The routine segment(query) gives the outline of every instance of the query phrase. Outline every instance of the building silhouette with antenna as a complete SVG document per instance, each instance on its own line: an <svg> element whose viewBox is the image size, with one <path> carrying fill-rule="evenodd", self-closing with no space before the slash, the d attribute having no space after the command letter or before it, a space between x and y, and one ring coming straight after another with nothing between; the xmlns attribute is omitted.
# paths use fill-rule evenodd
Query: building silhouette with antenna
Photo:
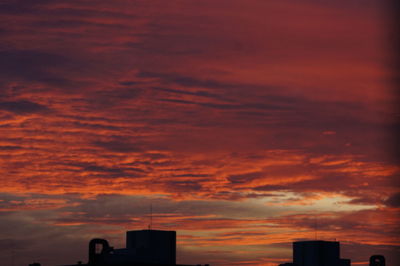
<svg viewBox="0 0 400 266"><path fill-rule="evenodd" d="M89 242L88 255L88 262L84 265L81 261L76 264L63 266L201 266L201 264L191 265L176 264L176 232L172 231L156 230L149 229L145 230L126 231L126 248L115 249L109 245L108 240L97 238L93 239ZM311 241L299 241L293 242L293 262L283 263L278 266L351 266L351 260L340 258L340 242L334 241L313 240ZM386 266L384 256L380 255L374 255L370 257L370 266ZM41 266L40 263L33 263L28 266ZM206 264L203 266L210 266Z"/></svg>
<svg viewBox="0 0 400 266"><path fill-rule="evenodd" d="M176 231L153 230L150 229L146 230L142 230L126 231L126 248L115 249L109 245L108 240L96 238L89 241L88 256L88 264L82 264L82 261L72 265L63 265L66 266L191 266L189 265L176 265ZM40 266L40 264L34 262L33 266ZM201 266L199 263L195 266Z"/></svg>

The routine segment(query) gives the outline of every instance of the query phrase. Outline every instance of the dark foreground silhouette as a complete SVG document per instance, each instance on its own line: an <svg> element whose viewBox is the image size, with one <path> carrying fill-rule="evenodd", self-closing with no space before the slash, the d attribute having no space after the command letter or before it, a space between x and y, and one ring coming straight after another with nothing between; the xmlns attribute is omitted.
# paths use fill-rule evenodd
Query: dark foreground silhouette
<svg viewBox="0 0 400 266"><path fill-rule="evenodd" d="M92 239L89 243L89 259L87 264L80 263L72 265L64 265L67 266L86 266L143 266L176 266L176 231L148 230L139 230L137 231L130 231L126 232L126 248L115 249L109 245L108 241L104 239ZM191 266L189 265L179 265L182 266Z"/></svg>
<svg viewBox="0 0 400 266"><path fill-rule="evenodd" d="M329 241L316 240L312 241L301 241L293 242L293 262L289 263L280 264L279 266L351 266L351 259L346 259L340 258L340 242L334 241ZM381 255L374 255L370 257L370 266L385 266L385 258Z"/></svg>
<svg viewBox="0 0 400 266"><path fill-rule="evenodd" d="M108 240L96 238L89 241L88 263L84 264L81 261L76 264L63 266L201 266L201 264L193 265L176 265L176 231L149 230L140 230L136 231L130 231L126 232L126 248L115 249L109 245ZM316 240L314 241L298 241L293 243L293 262L281 264L278 266L351 266L351 260L340 258L340 243L336 241L328 241ZM370 257L370 266L385 266L385 258L381 255L374 255ZM33 263L28 266L41 266L40 263ZM208 264L203 265L208 266Z"/></svg>

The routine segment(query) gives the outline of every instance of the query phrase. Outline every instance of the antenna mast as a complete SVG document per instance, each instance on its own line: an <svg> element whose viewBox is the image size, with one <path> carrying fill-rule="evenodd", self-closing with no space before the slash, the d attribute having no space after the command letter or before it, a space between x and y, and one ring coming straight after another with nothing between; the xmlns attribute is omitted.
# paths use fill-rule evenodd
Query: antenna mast
<svg viewBox="0 0 400 266"><path fill-rule="evenodd" d="M150 219L149 230L153 229L152 228L152 202L150 205Z"/></svg>

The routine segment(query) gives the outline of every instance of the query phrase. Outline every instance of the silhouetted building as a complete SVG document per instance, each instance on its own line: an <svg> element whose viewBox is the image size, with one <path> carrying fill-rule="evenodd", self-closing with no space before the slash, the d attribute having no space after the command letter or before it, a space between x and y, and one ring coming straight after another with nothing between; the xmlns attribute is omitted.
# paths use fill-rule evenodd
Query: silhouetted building
<svg viewBox="0 0 400 266"><path fill-rule="evenodd" d="M314 241L299 241L293 243L293 263L282 264L279 266L351 266L351 261L348 259L340 259L340 243L335 241L326 241L316 240Z"/></svg>
<svg viewBox="0 0 400 266"><path fill-rule="evenodd" d="M351 266L351 260L349 259L339 259L339 265L342 266Z"/></svg>
<svg viewBox="0 0 400 266"><path fill-rule="evenodd" d="M373 266L385 266L385 259L383 255L374 255L370 257L370 264L368 265Z"/></svg>
<svg viewBox="0 0 400 266"><path fill-rule="evenodd" d="M137 231L128 231L126 234L126 248L116 249L110 246L107 240L103 239L92 239L89 243L89 260L87 264L83 264L79 263L71 266L153 266L176 266L176 231L146 230L139 230ZM179 265L182 266L191 266L189 265Z"/></svg>
<svg viewBox="0 0 400 266"><path fill-rule="evenodd" d="M136 260L162 264L176 264L176 231L145 230L139 231L128 231L126 234L126 246L127 250L133 252Z"/></svg>
<svg viewBox="0 0 400 266"><path fill-rule="evenodd" d="M340 255L339 242L317 241L302 241L298 242L293 242L293 261L296 266L335 266L339 265L339 259Z"/></svg>

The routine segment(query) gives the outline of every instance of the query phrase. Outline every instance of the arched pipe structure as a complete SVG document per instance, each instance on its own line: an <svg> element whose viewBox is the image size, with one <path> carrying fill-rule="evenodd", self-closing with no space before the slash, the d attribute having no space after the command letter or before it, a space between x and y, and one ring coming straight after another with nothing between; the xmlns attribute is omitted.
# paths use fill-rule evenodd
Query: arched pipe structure
<svg viewBox="0 0 400 266"><path fill-rule="evenodd" d="M99 262L104 255L109 254L112 250L113 248L109 246L108 240L95 238L96 239L92 239L89 243L89 260L88 264L90 265L94 265L94 264ZM96 253L96 247L97 245L101 245L102 247L101 251L98 253Z"/></svg>
<svg viewBox="0 0 400 266"><path fill-rule="evenodd" d="M385 266L385 260L384 256L380 255L374 255L370 257L370 264L368 265L373 266Z"/></svg>

